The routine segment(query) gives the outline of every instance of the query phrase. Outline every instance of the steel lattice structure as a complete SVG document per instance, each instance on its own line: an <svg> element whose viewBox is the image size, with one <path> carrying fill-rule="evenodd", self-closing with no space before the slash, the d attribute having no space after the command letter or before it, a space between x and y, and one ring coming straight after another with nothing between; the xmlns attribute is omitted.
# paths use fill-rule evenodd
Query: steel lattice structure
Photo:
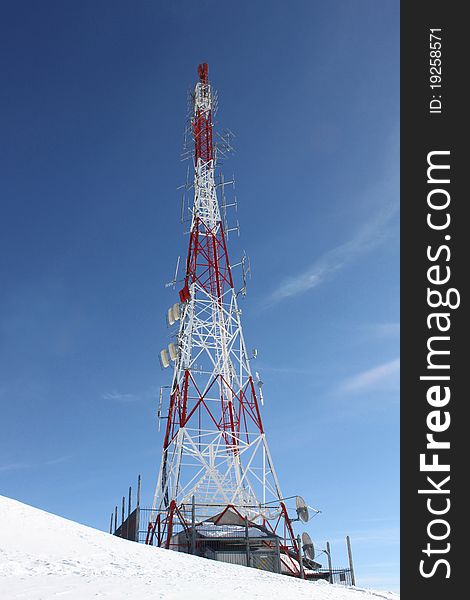
<svg viewBox="0 0 470 600"><path fill-rule="evenodd" d="M185 267L184 284L179 294L176 319L179 327L173 347L174 370L169 396L162 456L149 527L148 542L169 548L175 524L184 520L186 507L194 501L201 518L218 514L229 506L252 523L258 523L280 536L286 554L295 555L300 551L294 536L264 432L257 394L243 335L241 319L227 248L225 229L218 202L215 176L217 147L213 142L213 115L214 93L208 78L207 63L198 67L199 78L192 94L191 132L194 143L194 199L191 211L189 246ZM297 568L292 561L292 574L297 575Z"/></svg>

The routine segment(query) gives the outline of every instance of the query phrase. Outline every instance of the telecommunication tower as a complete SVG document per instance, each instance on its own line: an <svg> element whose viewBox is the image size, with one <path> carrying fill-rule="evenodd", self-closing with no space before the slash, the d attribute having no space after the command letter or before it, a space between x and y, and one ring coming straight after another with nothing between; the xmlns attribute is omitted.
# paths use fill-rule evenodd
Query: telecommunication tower
<svg viewBox="0 0 470 600"><path fill-rule="evenodd" d="M226 203L219 204L216 192L226 184L222 178L217 183L215 173L221 147L214 142L213 129L215 94L208 78L208 64L198 66L198 80L191 95L190 131L193 144L193 181L190 187L194 193L190 214L189 245L178 299L168 311L168 323L173 329L174 340L160 354L162 367L174 367L171 384L161 396L159 415L165 424L162 457L148 529L146 543L177 549L178 532L190 530L188 523L212 523L215 529L222 523L244 523L277 537L282 555L283 572L300 577L301 549L293 530L292 520L305 520L306 505L297 497L297 519L290 519L264 431L260 408L262 381L254 380L243 334L240 310L227 248Z"/></svg>

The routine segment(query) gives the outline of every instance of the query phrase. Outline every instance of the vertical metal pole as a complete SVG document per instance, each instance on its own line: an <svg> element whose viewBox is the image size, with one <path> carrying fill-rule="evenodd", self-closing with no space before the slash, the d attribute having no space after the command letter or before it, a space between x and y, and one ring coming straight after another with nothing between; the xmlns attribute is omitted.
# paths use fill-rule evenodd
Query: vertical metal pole
<svg viewBox="0 0 470 600"><path fill-rule="evenodd" d="M118 509L117 504L115 508L114 521L114 533L116 533L117 527L117 517Z"/></svg>
<svg viewBox="0 0 470 600"><path fill-rule="evenodd" d="M249 567L251 566L250 547L249 538L248 523L248 519L249 518L245 517L245 526L246 546L246 550L247 566Z"/></svg>
<svg viewBox="0 0 470 600"><path fill-rule="evenodd" d="M125 496L123 496L122 499L122 523L121 528L122 526L121 537L127 539L128 536L127 533L128 522L125 517ZM124 522L126 521L126 528L124 528Z"/></svg>
<svg viewBox="0 0 470 600"><path fill-rule="evenodd" d="M113 533L112 529L113 521L113 510L111 513L110 526L110 528L109 533L111 534Z"/></svg>
<svg viewBox="0 0 470 600"><path fill-rule="evenodd" d="M329 581L331 585L333 583L332 572L332 566L331 551L329 542L326 542L327 552L328 559L329 575Z"/></svg>
<svg viewBox="0 0 470 600"><path fill-rule="evenodd" d="M305 574L304 570L302 553L301 540L300 535L297 536L298 551L298 555L300 571L300 575L301 579L305 579Z"/></svg>
<svg viewBox="0 0 470 600"><path fill-rule="evenodd" d="M192 498L192 502L191 521L192 524L191 529L191 554L195 555L196 539L196 531L195 526L196 522L195 507L195 497L193 494Z"/></svg>
<svg viewBox="0 0 470 600"><path fill-rule="evenodd" d="M139 542L140 520L140 503L141 481L141 477L139 473L138 480L137 490L136 509L136 542Z"/></svg>
<svg viewBox="0 0 470 600"><path fill-rule="evenodd" d="M130 516L131 508L132 494L132 490L130 485L129 489L128 502L128 517Z"/></svg>
<svg viewBox="0 0 470 600"><path fill-rule="evenodd" d="M352 587L356 585L355 578L353 563L352 556L351 544L349 536L346 537L346 538L348 553L349 563L351 574Z"/></svg>
<svg viewBox="0 0 470 600"><path fill-rule="evenodd" d="M280 548L280 540L278 536L276 534L276 571L277 573L281 573L281 567Z"/></svg>

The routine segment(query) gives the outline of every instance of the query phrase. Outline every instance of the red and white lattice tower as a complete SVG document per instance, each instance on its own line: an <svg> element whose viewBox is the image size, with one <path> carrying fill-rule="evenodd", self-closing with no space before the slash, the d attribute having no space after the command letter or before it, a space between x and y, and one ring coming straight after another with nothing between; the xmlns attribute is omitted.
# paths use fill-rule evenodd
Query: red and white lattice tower
<svg viewBox="0 0 470 600"><path fill-rule="evenodd" d="M218 202L215 175L217 149L213 141L213 113L214 93L208 78L207 63L198 67L199 78L192 94L191 130L194 143L194 200L191 210L191 225L183 288L179 293L179 302L170 311L170 321L180 321L176 339L162 354L163 365L167 367L170 354L174 367L169 395L162 457L146 542L169 548L176 527L187 519L188 509L194 502L198 520L222 513L228 507L252 524L256 523L279 536L282 551L291 556L299 552L268 446L261 417L256 385L253 378L242 329L241 318L227 248L225 228ZM292 562L292 575L298 574L296 565Z"/></svg>

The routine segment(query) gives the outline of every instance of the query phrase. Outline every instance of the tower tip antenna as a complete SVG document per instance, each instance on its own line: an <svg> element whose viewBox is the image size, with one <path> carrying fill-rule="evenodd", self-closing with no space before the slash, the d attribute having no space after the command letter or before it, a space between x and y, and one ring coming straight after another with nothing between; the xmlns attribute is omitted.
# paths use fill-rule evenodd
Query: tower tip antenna
<svg viewBox="0 0 470 600"><path fill-rule="evenodd" d="M202 83L208 83L208 65L207 63L203 63L198 65L198 74L199 78Z"/></svg>

